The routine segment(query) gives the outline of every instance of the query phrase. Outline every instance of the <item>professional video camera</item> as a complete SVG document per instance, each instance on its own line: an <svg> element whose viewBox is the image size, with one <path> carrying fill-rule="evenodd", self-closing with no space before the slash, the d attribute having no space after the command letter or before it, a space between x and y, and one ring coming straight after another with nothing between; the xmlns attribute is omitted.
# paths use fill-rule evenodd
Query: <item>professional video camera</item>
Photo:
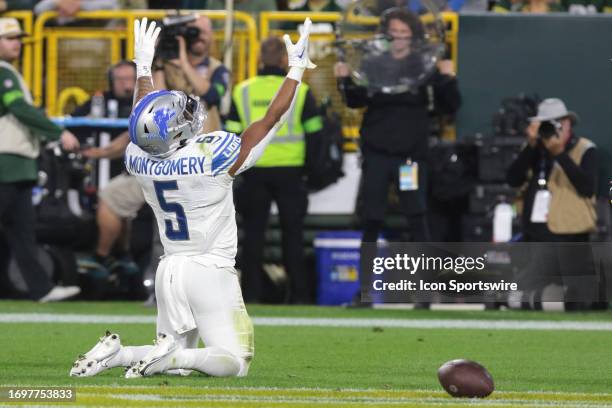
<svg viewBox="0 0 612 408"><path fill-rule="evenodd" d="M163 60L169 60L178 58L178 43L177 36L185 37L187 48L198 38L200 31L197 27L189 26L187 25L196 20L198 16L194 15L187 15L185 16L175 16L165 17L162 21L162 31L157 51L157 57Z"/></svg>
<svg viewBox="0 0 612 408"><path fill-rule="evenodd" d="M554 136L558 136L558 134L562 128L562 124L556 120L545 121L541 122L538 132L539 137L542 139L547 140Z"/></svg>

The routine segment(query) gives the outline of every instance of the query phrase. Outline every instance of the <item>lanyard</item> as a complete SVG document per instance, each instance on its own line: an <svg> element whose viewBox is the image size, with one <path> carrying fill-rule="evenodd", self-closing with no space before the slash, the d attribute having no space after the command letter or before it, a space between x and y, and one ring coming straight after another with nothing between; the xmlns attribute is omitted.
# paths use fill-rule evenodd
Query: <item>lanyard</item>
<svg viewBox="0 0 612 408"><path fill-rule="evenodd" d="M546 179L546 165L547 161L546 154L547 153L543 152L541 154L541 159L539 162L538 184L538 185L540 189L546 189L547 182Z"/></svg>

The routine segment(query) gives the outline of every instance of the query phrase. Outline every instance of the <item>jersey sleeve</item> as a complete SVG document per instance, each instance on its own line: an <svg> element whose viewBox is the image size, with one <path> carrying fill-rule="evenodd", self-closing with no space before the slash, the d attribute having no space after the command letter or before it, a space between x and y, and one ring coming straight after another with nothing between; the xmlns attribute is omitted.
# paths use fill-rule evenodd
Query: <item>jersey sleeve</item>
<svg viewBox="0 0 612 408"><path fill-rule="evenodd" d="M240 151L241 141L240 137L233 133L223 132L216 132L219 137L215 137L211 147L212 149L212 156L211 171L213 176L218 176L227 173L237 159Z"/></svg>
<svg viewBox="0 0 612 408"><path fill-rule="evenodd" d="M26 100L18 78L9 69L2 67L0 70L0 116L11 112L19 122L30 130L35 137L45 140L58 140L62 132L62 129L49 120L43 112L28 102Z"/></svg>

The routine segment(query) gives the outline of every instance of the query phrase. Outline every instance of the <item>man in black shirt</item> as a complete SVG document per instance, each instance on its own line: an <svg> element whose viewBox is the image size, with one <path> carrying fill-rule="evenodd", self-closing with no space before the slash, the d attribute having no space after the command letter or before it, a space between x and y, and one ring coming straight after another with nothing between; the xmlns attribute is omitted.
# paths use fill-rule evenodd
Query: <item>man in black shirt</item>
<svg viewBox="0 0 612 408"><path fill-rule="evenodd" d="M415 72L423 68L416 62L420 56L413 52L415 43L424 41L424 29L419 17L404 9L394 8L385 12L381 19L381 30L392 38L389 51L373 58L364 58L362 69L369 77L369 86L356 85L350 77L350 69L345 63L337 63L334 69L341 90L349 108L367 107L360 130L362 155L363 187L362 191L364 231L363 242L375 242L383 223L387 201L389 184L395 182L398 186L398 192L401 208L410 221L411 234L414 241L426 243L430 238L426 214L426 164L430 126L428 105L433 102L435 109L441 113L452 114L459 108L461 99L454 72L452 61L444 60L439 62L437 68L425 83L409 83L415 76ZM413 169L417 163L418 182L405 188L400 177L400 169L410 164ZM386 91L386 82L398 84L391 93Z"/></svg>
<svg viewBox="0 0 612 408"><path fill-rule="evenodd" d="M124 60L114 65L109 69L108 74L109 89L103 93L103 102L102 111L98 113L103 117L110 118L114 117L119 118L128 118L131 112L133 95L136 79L136 71L134 63L130 61ZM127 128L114 128L107 131L114 143L100 148L94 147L86 150L85 156L96 159L107 158L113 159L110 164L110 177L114 177L122 173L124 169L122 157L128 141ZM71 115L75 117L80 117L92 115L92 99L89 100L75 108ZM116 111L112 113L109 107L116 106ZM83 137L86 132L80 132ZM121 140L116 141L114 140L121 137ZM86 129L88 132L92 129Z"/></svg>
<svg viewBox="0 0 612 408"><path fill-rule="evenodd" d="M127 118L131 114L132 102L136 76L135 71L136 69L133 61L123 60L110 67L108 71L108 83L109 89L103 93L105 102L116 99L118 108L116 114L120 118ZM71 115L74 116L88 116L91 112L91 106L92 100L90 99L83 104L77 107ZM108 109L108 103L104 103L104 112L101 112L103 117L110 117L111 115Z"/></svg>

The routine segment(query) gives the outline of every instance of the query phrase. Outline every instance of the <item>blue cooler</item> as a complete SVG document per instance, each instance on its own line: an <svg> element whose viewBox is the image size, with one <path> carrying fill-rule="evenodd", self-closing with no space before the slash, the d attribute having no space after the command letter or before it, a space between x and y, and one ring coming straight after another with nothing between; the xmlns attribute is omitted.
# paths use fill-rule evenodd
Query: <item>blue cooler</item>
<svg viewBox="0 0 612 408"><path fill-rule="evenodd" d="M317 273L318 277L317 294L317 304L322 305L338 305L351 302L352 298L360 292L359 271L361 232L353 231L330 231L317 234L314 240Z"/></svg>

